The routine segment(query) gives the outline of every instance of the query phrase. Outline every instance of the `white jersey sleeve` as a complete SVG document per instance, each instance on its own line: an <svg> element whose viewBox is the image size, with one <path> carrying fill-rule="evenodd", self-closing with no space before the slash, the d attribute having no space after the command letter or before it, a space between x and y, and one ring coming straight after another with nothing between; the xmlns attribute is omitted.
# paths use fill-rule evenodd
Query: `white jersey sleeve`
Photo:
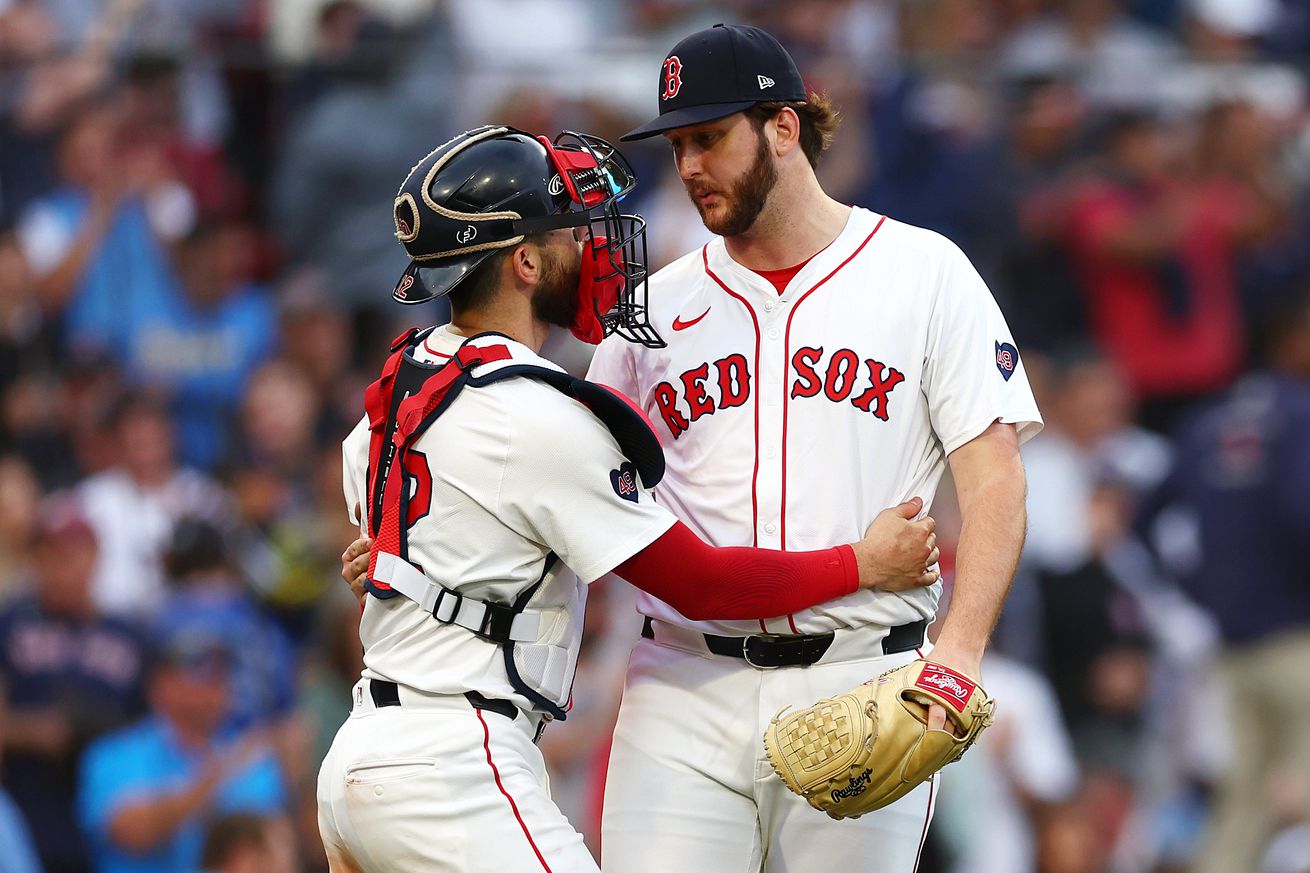
<svg viewBox="0 0 1310 873"><path fill-rule="evenodd" d="M588 370L587 379L616 390L630 398L639 397L640 387L637 380L635 363L632 353L632 344L615 335L608 338L600 343L593 356Z"/></svg>
<svg viewBox="0 0 1310 873"><path fill-rule="evenodd" d="M674 516L658 504L640 482L634 465L623 456L612 433L593 415L575 401L562 399L566 405L559 414L544 420L517 420L512 427L507 453L514 461L501 481L498 514L504 524L522 536L549 547L585 583L592 582L653 542L675 524Z"/></svg>
<svg viewBox="0 0 1310 873"><path fill-rule="evenodd" d="M947 455L979 435L996 420L1016 425L1021 444L1041 430L1042 423L1019 353L1004 318L989 289L965 254L954 244L944 240L941 271L929 323L922 389L927 399L932 427Z"/></svg>
<svg viewBox="0 0 1310 873"><path fill-rule="evenodd" d="M370 435L367 416L364 416L343 442L343 492L350 520L360 528L362 535L367 530L365 522L367 498L365 491Z"/></svg>

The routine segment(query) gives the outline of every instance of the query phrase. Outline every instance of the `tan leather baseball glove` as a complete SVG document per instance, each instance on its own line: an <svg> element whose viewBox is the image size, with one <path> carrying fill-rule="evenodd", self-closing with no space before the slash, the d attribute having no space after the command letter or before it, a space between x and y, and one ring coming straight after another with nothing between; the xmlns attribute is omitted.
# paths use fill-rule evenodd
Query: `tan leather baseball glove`
<svg viewBox="0 0 1310 873"><path fill-rule="evenodd" d="M772 767L788 788L834 819L855 818L896 801L950 762L957 761L993 719L994 702L975 681L949 668L922 659L863 683L848 692L783 717L784 709L774 717L764 735L765 750ZM928 705L935 703L945 708L953 732L927 729Z"/></svg>

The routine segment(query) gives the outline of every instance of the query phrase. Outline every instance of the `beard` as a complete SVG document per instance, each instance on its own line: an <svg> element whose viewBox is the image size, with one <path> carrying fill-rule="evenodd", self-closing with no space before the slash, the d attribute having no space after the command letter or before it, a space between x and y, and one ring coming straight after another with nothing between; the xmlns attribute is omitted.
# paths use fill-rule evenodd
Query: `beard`
<svg viewBox="0 0 1310 873"><path fill-rule="evenodd" d="M761 131L756 131L758 143L755 158L751 166L724 191L715 191L724 201L721 209L712 214L694 197L695 193L703 193L704 189L698 191L695 185L688 185L688 191L693 197L693 203L707 229L720 236L729 237L737 236L748 231L757 219L778 179L777 170L769 150L768 142Z"/></svg>
<svg viewBox="0 0 1310 873"><path fill-rule="evenodd" d="M553 250L545 250L542 279L532 301L533 312L536 319L559 327L570 328L575 322L580 304L578 290L581 271L581 253L558 254Z"/></svg>

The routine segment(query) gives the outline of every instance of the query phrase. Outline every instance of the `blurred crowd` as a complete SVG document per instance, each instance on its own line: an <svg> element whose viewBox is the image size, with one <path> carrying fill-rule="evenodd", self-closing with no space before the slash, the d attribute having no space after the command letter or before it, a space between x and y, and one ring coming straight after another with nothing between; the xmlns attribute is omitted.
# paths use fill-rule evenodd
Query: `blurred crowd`
<svg viewBox="0 0 1310 873"><path fill-rule="evenodd" d="M357 535L342 506L339 446L395 332L444 317L436 306L406 310L389 299L407 258L392 236L391 197L410 165L456 131L494 120L544 134L578 128L613 140L652 110L659 60L679 37L720 20L762 24L789 47L812 88L829 92L845 121L819 176L834 196L949 235L970 255L1007 313L1048 426L1027 448L1030 528L1025 557L984 670L1002 714L979 748L947 771L923 873L1310 873L1310 570L1301 549L1310 534L1310 3L1276 0L0 0L0 815L0 867L14 873L286 873L324 869L314 818L314 778L361 666L356 604L338 577L340 550ZM626 654L639 630L629 587L613 578L594 585L573 714L543 736L557 800L597 849L599 798ZM659 138L627 149L643 180L630 205L648 218L654 267L707 240ZM585 370L588 350L562 335L546 351L571 370ZM951 497L933 507L948 547Z"/></svg>

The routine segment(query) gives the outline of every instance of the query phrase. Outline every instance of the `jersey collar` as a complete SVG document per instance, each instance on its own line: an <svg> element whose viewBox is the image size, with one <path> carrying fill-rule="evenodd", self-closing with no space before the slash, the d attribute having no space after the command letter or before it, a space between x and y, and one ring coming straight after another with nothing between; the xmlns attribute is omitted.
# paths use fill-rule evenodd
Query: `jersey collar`
<svg viewBox="0 0 1310 873"><path fill-rule="evenodd" d="M780 297L775 288L767 279L736 262L728 252L722 237L717 237L708 244L708 263L710 268L739 292L749 292L763 300L790 302L846 260L865 239L882 216L857 206L852 208L845 227L832 243L813 257L793 278L786 292Z"/></svg>

